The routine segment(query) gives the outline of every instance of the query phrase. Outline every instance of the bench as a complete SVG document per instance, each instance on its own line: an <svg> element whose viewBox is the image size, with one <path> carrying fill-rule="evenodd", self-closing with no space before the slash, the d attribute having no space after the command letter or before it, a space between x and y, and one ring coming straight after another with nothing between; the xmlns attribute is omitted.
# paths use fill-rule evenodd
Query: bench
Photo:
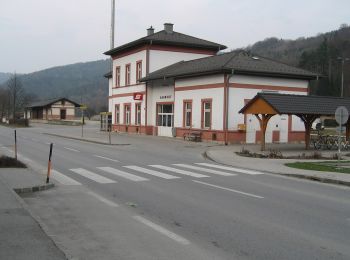
<svg viewBox="0 0 350 260"><path fill-rule="evenodd" d="M184 134L184 140L198 142L202 141L201 140L201 132L197 131L191 131Z"/></svg>

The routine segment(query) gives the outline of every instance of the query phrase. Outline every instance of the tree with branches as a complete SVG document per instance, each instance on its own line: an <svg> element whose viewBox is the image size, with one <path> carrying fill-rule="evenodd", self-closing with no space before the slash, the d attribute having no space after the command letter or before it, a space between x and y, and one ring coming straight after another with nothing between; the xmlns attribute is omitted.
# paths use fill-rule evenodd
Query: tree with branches
<svg viewBox="0 0 350 260"><path fill-rule="evenodd" d="M19 112L24 110L24 107L27 99L26 96L24 89L20 80L17 74L15 72L9 79L6 83L8 96L8 108L10 117L12 117L14 124L16 121L16 114Z"/></svg>

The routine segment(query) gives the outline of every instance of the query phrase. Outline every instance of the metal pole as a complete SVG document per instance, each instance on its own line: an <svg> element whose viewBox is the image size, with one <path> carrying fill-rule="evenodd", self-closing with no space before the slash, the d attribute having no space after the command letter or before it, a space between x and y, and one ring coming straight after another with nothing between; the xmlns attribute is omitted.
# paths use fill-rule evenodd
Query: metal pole
<svg viewBox="0 0 350 260"><path fill-rule="evenodd" d="M48 165L47 174L46 183L49 183L50 174L51 170L51 159L52 155L53 143L50 144L50 149L49 156Z"/></svg>
<svg viewBox="0 0 350 260"><path fill-rule="evenodd" d="M338 134L338 165L340 161L341 145L341 140L342 128L342 124L340 124L339 127L340 129L338 130L340 130ZM340 117L342 120L343 116L343 110L340 110Z"/></svg>
<svg viewBox="0 0 350 260"><path fill-rule="evenodd" d="M14 130L15 144L15 158L17 162L17 139L16 130Z"/></svg>
<svg viewBox="0 0 350 260"><path fill-rule="evenodd" d="M84 110L82 110L82 130L81 135L83 138L83 133L84 119Z"/></svg>
<svg viewBox="0 0 350 260"><path fill-rule="evenodd" d="M343 97L343 89L344 85L343 87L344 83L344 64L345 60L346 59L342 58L342 70L341 85L341 97Z"/></svg>
<svg viewBox="0 0 350 260"><path fill-rule="evenodd" d="M110 38L111 36L110 41L110 48L113 49L114 47L114 40L115 24L115 0L111 0L111 33Z"/></svg>

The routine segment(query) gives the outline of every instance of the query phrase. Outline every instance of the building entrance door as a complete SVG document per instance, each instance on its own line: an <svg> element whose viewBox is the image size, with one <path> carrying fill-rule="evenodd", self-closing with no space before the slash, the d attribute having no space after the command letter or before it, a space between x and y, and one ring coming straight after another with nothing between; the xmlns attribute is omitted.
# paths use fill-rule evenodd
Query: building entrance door
<svg viewBox="0 0 350 260"><path fill-rule="evenodd" d="M157 104L157 122L158 132L158 136L167 136L171 137L172 135L173 123L174 119L173 108L173 103L168 103L164 104Z"/></svg>
<svg viewBox="0 0 350 260"><path fill-rule="evenodd" d="M67 110L63 109L61 110L60 111L60 119L62 120L66 119L66 111Z"/></svg>

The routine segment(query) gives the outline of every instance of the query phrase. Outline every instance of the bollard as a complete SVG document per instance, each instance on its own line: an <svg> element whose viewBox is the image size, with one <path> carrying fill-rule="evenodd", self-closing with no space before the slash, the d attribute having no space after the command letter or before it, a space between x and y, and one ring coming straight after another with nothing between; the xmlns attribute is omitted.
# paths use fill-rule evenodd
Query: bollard
<svg viewBox="0 0 350 260"><path fill-rule="evenodd" d="M47 174L46 183L49 183L50 174L51 170L51 159L52 155L53 143L50 143L50 149L49 156L48 165Z"/></svg>
<svg viewBox="0 0 350 260"><path fill-rule="evenodd" d="M16 130L14 130L15 145L14 149L15 147L15 158L17 162L17 139Z"/></svg>

